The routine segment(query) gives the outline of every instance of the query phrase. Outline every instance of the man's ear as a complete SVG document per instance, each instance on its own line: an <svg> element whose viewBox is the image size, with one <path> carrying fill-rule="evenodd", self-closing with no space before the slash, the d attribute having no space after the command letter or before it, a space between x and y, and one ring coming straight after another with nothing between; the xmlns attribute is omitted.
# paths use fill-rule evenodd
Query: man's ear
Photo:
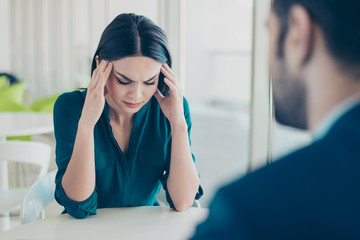
<svg viewBox="0 0 360 240"><path fill-rule="evenodd" d="M305 8L299 5L295 5L290 9L288 18L289 22L289 27L288 32L285 43L285 55L286 59L289 64L288 66L290 71L297 72L308 62L311 57L312 52L313 48L314 34L313 30L312 21L309 14Z"/></svg>

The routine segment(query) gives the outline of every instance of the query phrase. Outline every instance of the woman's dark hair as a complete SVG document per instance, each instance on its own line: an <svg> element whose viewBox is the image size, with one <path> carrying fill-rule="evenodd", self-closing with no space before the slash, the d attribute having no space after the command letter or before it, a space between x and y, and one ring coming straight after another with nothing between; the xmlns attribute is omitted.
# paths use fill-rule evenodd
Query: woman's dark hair
<svg viewBox="0 0 360 240"><path fill-rule="evenodd" d="M167 63L171 68L171 57L167 45L167 40L164 31L151 20L146 17L131 13L129 14L120 14L108 25L102 34L99 44L93 58L92 63L91 76L96 67L96 62L95 58L97 54L100 61L101 59L112 61L131 56L143 56L151 58L162 63ZM167 96L169 90L167 86L164 82L164 75L160 72L158 87L163 95Z"/></svg>
<svg viewBox="0 0 360 240"><path fill-rule="evenodd" d="M284 42L287 34L289 21L288 16L291 7L295 5L299 5L305 8L310 16L313 22L319 25L323 33L326 44L329 51L343 69L359 79L360 77L360 33L359 29L360 21L360 17L359 13L360 7L360 0L348 0L344 1L336 0L273 0L273 9L280 21L280 32L278 46L278 56L283 56Z"/></svg>

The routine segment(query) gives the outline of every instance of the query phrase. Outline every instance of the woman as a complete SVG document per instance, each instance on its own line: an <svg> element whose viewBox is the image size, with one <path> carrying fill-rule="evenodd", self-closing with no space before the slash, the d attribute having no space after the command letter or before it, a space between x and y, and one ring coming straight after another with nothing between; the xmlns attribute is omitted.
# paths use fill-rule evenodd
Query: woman
<svg viewBox="0 0 360 240"><path fill-rule="evenodd" d="M164 32L146 17L133 14L121 14L114 19L103 32L92 62L92 78L87 90L65 93L58 98L54 108L54 123L56 143L56 160L58 167L55 196L56 200L65 207L65 212L79 219L96 214L96 208L156 205L156 196L162 184L165 189L169 205L179 211L183 211L192 205L194 198L199 199L202 194L198 175L190 149L190 133L191 123L188 104L183 97L175 76L170 67L171 62Z"/></svg>

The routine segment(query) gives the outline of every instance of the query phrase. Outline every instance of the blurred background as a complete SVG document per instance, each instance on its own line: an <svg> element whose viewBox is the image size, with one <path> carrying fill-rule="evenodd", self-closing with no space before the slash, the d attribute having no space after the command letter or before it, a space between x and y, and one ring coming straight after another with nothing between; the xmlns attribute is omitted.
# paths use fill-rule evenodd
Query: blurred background
<svg viewBox="0 0 360 240"><path fill-rule="evenodd" d="M29 106L36 100L53 97L64 92L87 86L89 82L91 61L102 32L109 22L120 13L131 12L147 16L164 29L167 34L173 61L173 68L189 102L193 124L192 131L192 148L201 177L201 183L204 189L204 196L200 201L203 207L207 207L216 190L222 185L308 142L310 138L309 134L276 125L272 118L271 93L267 68L268 37L264 26L268 10L268 1L260 0L127 0L0 0L0 72L11 74L26 85L23 100L24 106ZM43 141L55 146L53 136L37 136L34 140ZM14 171L22 171L21 178L27 180L32 173L14 167ZM19 174L13 174L13 182L19 182ZM50 170L56 168L55 161L51 161Z"/></svg>

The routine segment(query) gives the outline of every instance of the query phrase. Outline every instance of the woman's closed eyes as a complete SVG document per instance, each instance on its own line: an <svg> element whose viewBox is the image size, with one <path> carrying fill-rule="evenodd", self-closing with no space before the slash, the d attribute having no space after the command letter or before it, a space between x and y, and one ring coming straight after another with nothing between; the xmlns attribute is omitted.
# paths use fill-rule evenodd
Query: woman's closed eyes
<svg viewBox="0 0 360 240"><path fill-rule="evenodd" d="M134 81L122 74L118 72L116 72L118 76L115 75L116 78L119 84L126 85L131 83L134 82ZM156 80L159 76L160 73L157 74L149 79L145 81L144 82L145 85L154 85ZM118 77L119 75L121 78L121 79Z"/></svg>
<svg viewBox="0 0 360 240"><path fill-rule="evenodd" d="M120 80L117 76L116 78L119 84L126 85L130 84L131 83L133 82L131 81L124 81ZM145 85L154 85L155 84L155 80L151 81L153 82L144 82Z"/></svg>

